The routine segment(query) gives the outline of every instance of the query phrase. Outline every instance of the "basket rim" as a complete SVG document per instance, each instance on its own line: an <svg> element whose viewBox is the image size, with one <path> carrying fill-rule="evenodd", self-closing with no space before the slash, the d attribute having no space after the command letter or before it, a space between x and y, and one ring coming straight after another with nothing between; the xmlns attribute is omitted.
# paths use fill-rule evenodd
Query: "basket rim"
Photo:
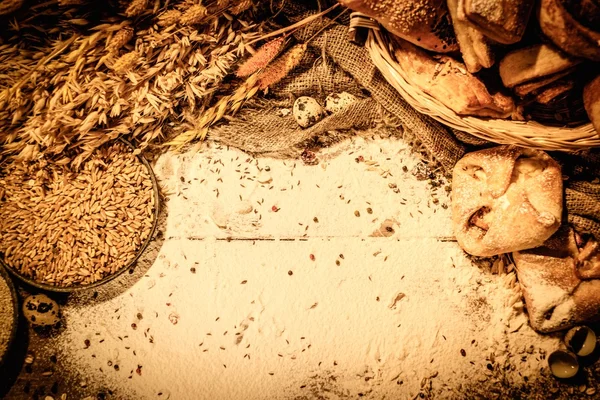
<svg viewBox="0 0 600 400"><path fill-rule="evenodd" d="M459 115L430 95L420 90L410 79L395 59L390 50L391 44L385 37L386 33L370 29L366 44L371 59L383 76L410 105L418 111L449 127L462 131L484 140L500 144L511 144L541 150L572 152L582 151L594 147L600 147L600 135L595 130L591 122L575 127L548 126L536 121L516 121L505 119Z"/></svg>
<svg viewBox="0 0 600 400"><path fill-rule="evenodd" d="M139 259L152 241L158 225L160 210L160 199L158 182L151 166L146 158L139 154L135 156L137 157L147 169L152 182L155 205L154 209L153 224L150 233L132 260L126 265L114 273L96 282L86 285L62 286L55 286L37 281L29 278L23 275L10 266L0 256L0 265L9 273L27 285L46 292L59 293L71 293L83 291L95 288L111 281L121 275L127 270L131 269ZM137 149L128 141L122 138L115 139L121 142L134 151Z"/></svg>

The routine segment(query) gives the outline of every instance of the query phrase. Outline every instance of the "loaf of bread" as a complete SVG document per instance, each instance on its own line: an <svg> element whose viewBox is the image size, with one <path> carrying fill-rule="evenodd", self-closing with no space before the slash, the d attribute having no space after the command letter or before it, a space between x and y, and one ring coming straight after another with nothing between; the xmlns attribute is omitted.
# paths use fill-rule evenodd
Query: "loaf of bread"
<svg viewBox="0 0 600 400"><path fill-rule="evenodd" d="M600 74L594 79L588 83L584 89L583 97L584 101L584 106L588 115L597 133L600 134Z"/></svg>
<svg viewBox="0 0 600 400"><path fill-rule="evenodd" d="M600 61L600 26L597 26L593 29L585 26L575 19L564 6L561 0L540 0L537 11L540 27L545 36L552 40L554 44L564 51L574 56L587 58L594 61ZM600 15L596 16L592 15L594 21L600 19Z"/></svg>
<svg viewBox="0 0 600 400"><path fill-rule="evenodd" d="M533 93L536 93L543 88L573 73L575 70L573 67L568 69L542 78L536 79L514 86L514 91L518 96L523 97Z"/></svg>
<svg viewBox="0 0 600 400"><path fill-rule="evenodd" d="M531 326L537 331L545 333L569 328L577 324L597 320L600 315L600 279L593 278L598 275L589 275L589 279L578 276L577 270L584 265L579 259L580 252L576 245L573 231L566 227L562 228L541 247L513 253L517 274L524 296ZM597 263L592 259L593 267L597 267Z"/></svg>
<svg viewBox="0 0 600 400"><path fill-rule="evenodd" d="M574 79L561 79L547 86L542 89L536 94L535 99L536 102L542 104L550 104L553 100L571 90L575 87L575 83Z"/></svg>
<svg viewBox="0 0 600 400"><path fill-rule="evenodd" d="M509 117L515 109L514 102L512 98L501 93L490 94L483 82L467 71L464 64L449 57L442 55L432 56L403 40L397 40L394 54L399 64L412 84L441 102L459 115L474 115L486 117L503 118Z"/></svg>
<svg viewBox="0 0 600 400"><path fill-rule="evenodd" d="M423 48L440 53L457 51L458 47L445 0L421 0L417 1L407 0L339 0L341 4L351 9L365 14L375 19L390 32Z"/></svg>
<svg viewBox="0 0 600 400"><path fill-rule="evenodd" d="M564 53L552 46L544 44L538 44L509 52L499 63L499 70L502 81L506 87L511 88L517 85L543 78L571 69L581 63L581 59L575 58Z"/></svg>
<svg viewBox="0 0 600 400"><path fill-rule="evenodd" d="M472 21L485 35L500 43L507 44L517 43L522 37L525 31L534 4L534 0L464 0L464 13L468 20Z"/></svg>
<svg viewBox="0 0 600 400"><path fill-rule="evenodd" d="M509 146L500 146L467 154L454 167L452 185L452 214L454 233L459 244L467 253L478 256L488 256L537 247L544 243L560 226L562 211L562 177L559 165L544 152Z"/></svg>
<svg viewBox="0 0 600 400"><path fill-rule="evenodd" d="M472 73L476 73L482 68L490 68L494 63L494 54L492 50L488 39L468 21L461 20L458 16L459 0L446 0L454 28L455 33L465 65L468 71Z"/></svg>

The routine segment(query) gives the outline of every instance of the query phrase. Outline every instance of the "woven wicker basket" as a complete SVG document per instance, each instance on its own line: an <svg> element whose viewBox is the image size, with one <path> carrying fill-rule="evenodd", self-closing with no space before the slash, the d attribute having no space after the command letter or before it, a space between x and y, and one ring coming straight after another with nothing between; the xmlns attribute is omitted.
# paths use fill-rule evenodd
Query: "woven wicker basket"
<svg viewBox="0 0 600 400"><path fill-rule="evenodd" d="M595 147L600 147L600 136L590 123L575 127L563 127L549 126L533 121L518 121L458 115L439 101L419 89L409 79L392 55L391 46L386 39L387 33L378 29L371 29L365 45L369 50L372 60L385 78L401 95L408 103L418 111L446 125L485 140L501 144L514 144L525 147L543 150L556 151L575 152Z"/></svg>

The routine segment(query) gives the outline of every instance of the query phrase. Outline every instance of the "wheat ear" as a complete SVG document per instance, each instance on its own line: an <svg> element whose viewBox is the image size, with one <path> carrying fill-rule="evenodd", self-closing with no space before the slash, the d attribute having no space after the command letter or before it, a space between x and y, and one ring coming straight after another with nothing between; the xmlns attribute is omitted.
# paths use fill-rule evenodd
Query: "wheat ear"
<svg viewBox="0 0 600 400"><path fill-rule="evenodd" d="M258 91L257 82L258 78L257 75L252 75L231 95L222 97L214 106L205 111L195 125L195 129L183 133L179 135L171 141L164 145L180 150L185 145L191 142L199 139L204 141L210 127L220 120L229 112L233 114L239 110L244 103L255 95Z"/></svg>
<svg viewBox="0 0 600 400"><path fill-rule="evenodd" d="M307 49L307 44L297 44L286 53L270 64L262 71L259 73L258 80L258 89L265 89L279 82L293 70L301 61Z"/></svg>
<svg viewBox="0 0 600 400"><path fill-rule="evenodd" d="M258 51L240 66L236 73L236 76L241 77L246 77L267 66L279 53L285 42L285 37L280 37L270 41L260 47Z"/></svg>

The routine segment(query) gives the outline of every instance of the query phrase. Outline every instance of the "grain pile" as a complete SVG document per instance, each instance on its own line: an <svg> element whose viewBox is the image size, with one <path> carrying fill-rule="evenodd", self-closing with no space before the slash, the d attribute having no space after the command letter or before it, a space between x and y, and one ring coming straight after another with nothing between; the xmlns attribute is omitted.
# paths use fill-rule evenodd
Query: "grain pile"
<svg viewBox="0 0 600 400"><path fill-rule="evenodd" d="M120 270L131 262L153 228L155 203L152 181L145 165L121 142L99 148L82 166L78 172L43 161L32 163L10 163L0 168L0 254L8 265L27 277L43 283L58 286L88 285Z"/></svg>
<svg viewBox="0 0 600 400"><path fill-rule="evenodd" d="M12 294L10 288L5 280L4 274L0 272L0 365L2 362L3 357L7 351L10 338L14 324L14 308Z"/></svg>
<svg viewBox="0 0 600 400"><path fill-rule="evenodd" d="M0 157L14 156L22 160L33 160L40 154L60 158L67 147L78 150L68 161L78 167L97 148L111 140L124 136L139 143L140 148L158 142L173 131L181 133L191 128L181 120L193 121L230 87L224 80L246 48L245 44L258 37L265 23L257 24L249 22L253 9L253 1L207 0L200 5L191 0L153 1L142 0L97 2L81 1L34 2L13 15L0 39Z"/></svg>

